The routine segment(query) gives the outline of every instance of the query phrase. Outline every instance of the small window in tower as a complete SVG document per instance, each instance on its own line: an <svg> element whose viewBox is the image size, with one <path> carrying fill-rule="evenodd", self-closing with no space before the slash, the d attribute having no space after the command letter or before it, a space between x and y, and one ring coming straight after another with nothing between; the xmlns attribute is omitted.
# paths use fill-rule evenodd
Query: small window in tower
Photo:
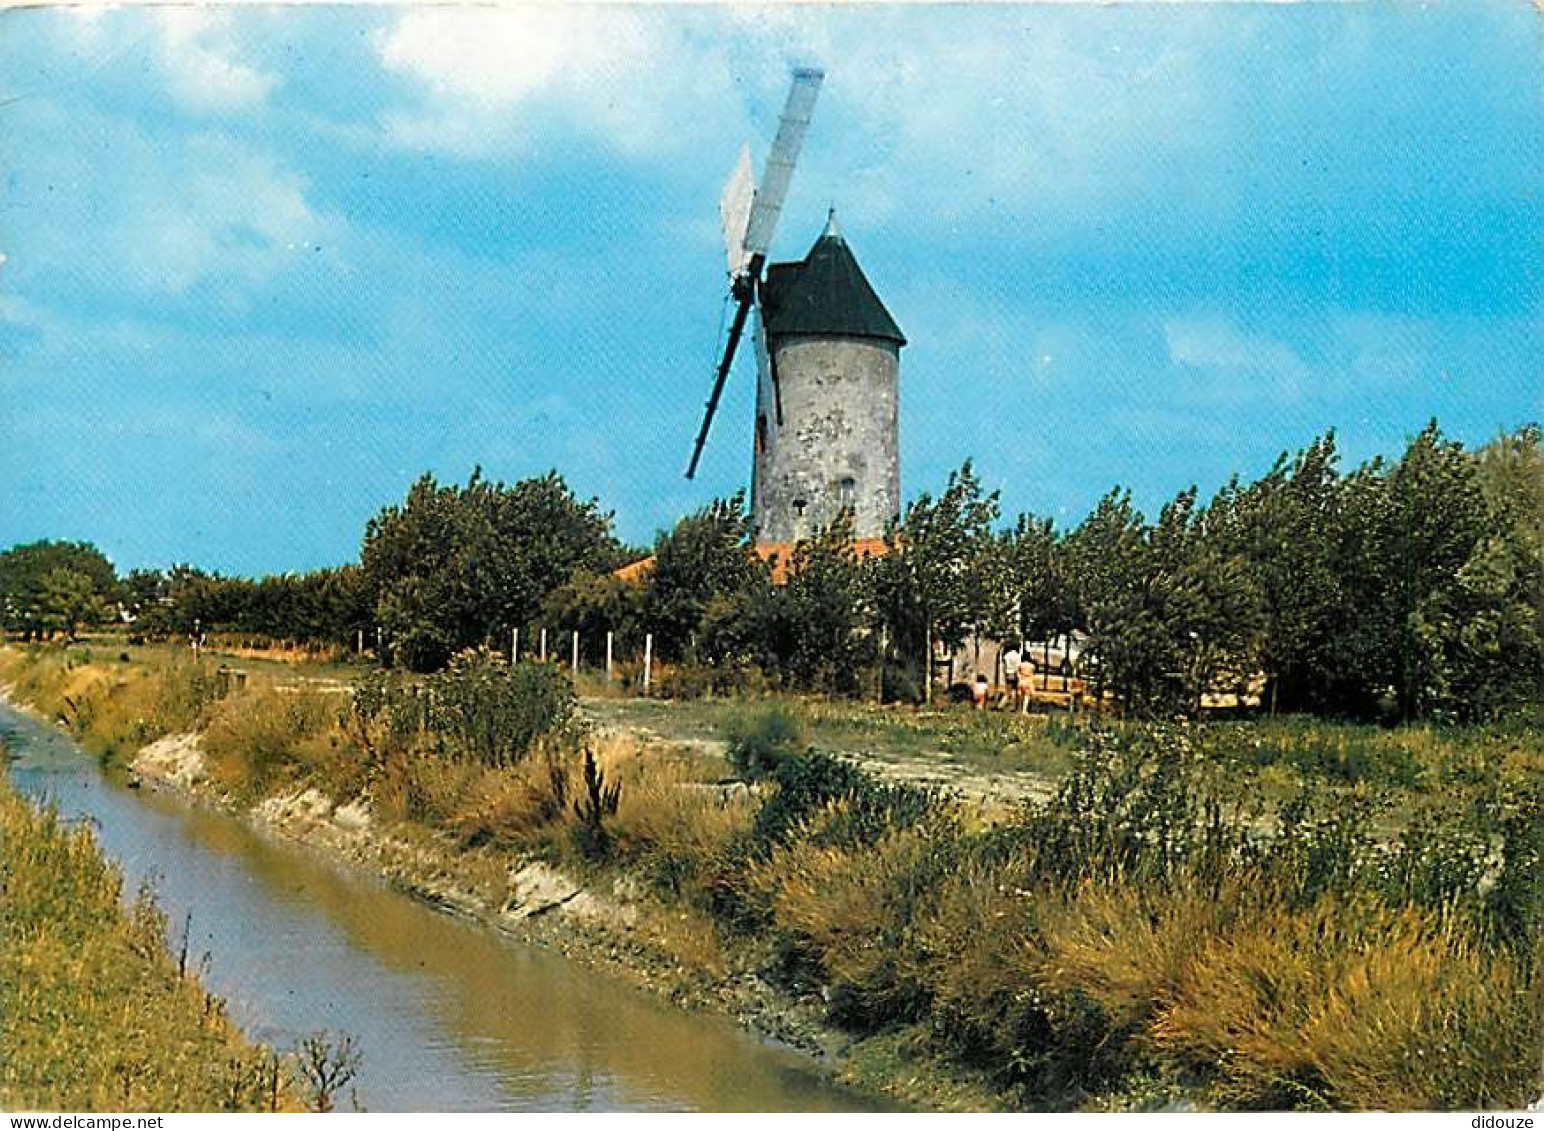
<svg viewBox="0 0 1544 1131"><path fill-rule="evenodd" d="M844 507L851 507L855 505L856 499L856 480L850 476L841 480L839 484L839 502Z"/></svg>
<svg viewBox="0 0 1544 1131"><path fill-rule="evenodd" d="M806 500L802 498L796 498L791 502L797 516L802 518L804 514L807 504Z"/></svg>

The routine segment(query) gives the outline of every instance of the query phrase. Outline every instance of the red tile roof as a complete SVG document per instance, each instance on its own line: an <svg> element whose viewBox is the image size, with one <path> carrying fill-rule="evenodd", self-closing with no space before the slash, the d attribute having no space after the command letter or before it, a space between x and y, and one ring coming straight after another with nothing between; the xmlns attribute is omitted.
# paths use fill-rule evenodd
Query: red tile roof
<svg viewBox="0 0 1544 1131"><path fill-rule="evenodd" d="M796 544L784 542L757 542L752 549L760 559L770 564L773 583L780 585L786 583L788 570ZM627 583L642 583L653 566L655 558L651 555L613 570L613 576ZM869 537L855 539L854 548L859 558L884 556L888 551L888 546L883 538Z"/></svg>

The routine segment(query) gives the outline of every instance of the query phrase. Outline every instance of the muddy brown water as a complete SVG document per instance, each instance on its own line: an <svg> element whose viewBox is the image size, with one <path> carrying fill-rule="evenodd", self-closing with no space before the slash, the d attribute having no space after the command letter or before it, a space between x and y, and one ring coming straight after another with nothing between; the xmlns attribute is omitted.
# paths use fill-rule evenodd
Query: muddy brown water
<svg viewBox="0 0 1544 1131"><path fill-rule="evenodd" d="M689 1015L562 957L441 914L371 878L301 847L275 840L232 818L148 790L131 791L59 732L0 704L0 734L11 752L11 783L30 798L50 798L65 818L90 822L104 851L122 867L129 893L148 880L167 915L174 948L180 945L185 916L192 913L191 956L208 955L204 984L226 999L232 1017L253 1037L283 1049L318 1031L353 1035L364 1058L354 1087L358 1105L367 1110L591 1111L612 1110L825 1111L889 1110L889 1104L830 1083L812 1060L790 1049L759 1041L722 1018Z"/></svg>

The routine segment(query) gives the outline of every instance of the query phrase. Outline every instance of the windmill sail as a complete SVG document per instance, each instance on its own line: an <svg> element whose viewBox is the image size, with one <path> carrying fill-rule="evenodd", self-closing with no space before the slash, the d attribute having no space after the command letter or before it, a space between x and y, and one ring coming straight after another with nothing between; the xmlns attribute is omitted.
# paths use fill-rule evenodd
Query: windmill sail
<svg viewBox="0 0 1544 1131"><path fill-rule="evenodd" d="M715 412L752 304L751 297L749 293L739 302L730 329L724 354L717 370L703 420L686 473L687 480L693 478L700 459Z"/></svg>
<svg viewBox="0 0 1544 1131"><path fill-rule="evenodd" d="M817 69L802 68L795 71L792 85L767 162L762 181L756 191L744 243L748 255L766 255L788 192L793 172L825 73Z"/></svg>
<svg viewBox="0 0 1544 1131"><path fill-rule="evenodd" d="M757 295L761 272L790 185L792 174L825 72L806 68L796 70L760 187L750 190L754 176L748 148L744 149L721 195L720 212L736 308L685 478L693 479L733 360ZM765 355L758 310L757 328L752 335L758 339L758 366L762 379L771 381L779 424L782 416L775 367Z"/></svg>
<svg viewBox="0 0 1544 1131"><path fill-rule="evenodd" d="M722 191L719 208L729 273L732 279L744 273L749 263L750 255L745 246L745 239L755 191L753 170L749 145L743 147L738 160Z"/></svg>

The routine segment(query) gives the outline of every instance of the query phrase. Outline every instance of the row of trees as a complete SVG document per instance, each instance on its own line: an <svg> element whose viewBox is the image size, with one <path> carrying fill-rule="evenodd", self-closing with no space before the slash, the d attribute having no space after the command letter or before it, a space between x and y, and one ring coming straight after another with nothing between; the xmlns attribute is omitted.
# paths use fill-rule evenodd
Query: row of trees
<svg viewBox="0 0 1544 1131"><path fill-rule="evenodd" d="M427 474L413 485L402 504L385 508L367 526L360 563L305 573L249 578L223 576L180 564L165 570L135 570L120 579L102 552L87 544L40 542L0 553L0 609L5 629L33 640L74 633L79 626L124 618L145 636L181 636L197 631L239 633L281 641L379 645L392 660L422 671L439 669L458 651L508 637L509 629L538 620L546 595L582 570L609 570L630 555L611 534L611 521L594 502L577 499L555 472L507 487L474 474L465 487L440 485Z"/></svg>
<svg viewBox="0 0 1544 1131"><path fill-rule="evenodd" d="M619 543L597 501L578 499L555 472L508 486L473 475L465 486L441 485L428 475L368 523L359 565L255 580L221 577L185 567L116 576L104 556L86 544L37 543L0 554L0 611L7 629L36 639L126 610L144 632L241 631L280 639L378 643L387 661L433 671L466 647L507 644L511 630L539 625L578 633L595 648L609 631L634 647L650 631L659 659L701 672L721 687L750 675L775 685L836 693L919 694L935 643L952 651L970 637L1041 640L1085 632L1084 673L1135 713L1197 708L1206 690L1239 688L1262 675L1271 709L1402 717L1487 717L1540 704L1544 646L1544 448L1532 425L1470 452L1430 424L1392 465L1378 459L1344 474L1331 432L1247 485L1235 478L1203 505L1194 488L1179 493L1149 522L1117 488L1076 527L1059 531L1049 519L1026 514L1003 526L997 494L985 492L969 462L951 476L942 494L920 494L887 539L888 554L859 559L845 518L795 548L781 585L754 552L743 496L715 502L659 535L642 578L622 580L615 567L640 555Z"/></svg>
<svg viewBox="0 0 1544 1131"><path fill-rule="evenodd" d="M968 462L936 498L925 492L910 505L881 557L859 560L843 522L798 547L781 587L752 553L741 499L716 502L659 538L652 570L640 586L593 574L577 576L546 601L547 622L585 634L653 632L661 657L726 670L757 668L785 686L847 693L874 688L884 667L891 690L915 690L935 640L951 651L974 635L1005 640L1048 640L1078 630L1087 634L1083 673L1138 713L1198 708L1205 691L1239 689L1263 676L1269 708L1364 716L1475 718L1540 707L1544 662L1544 456L1537 427L1525 428L1471 452L1444 438L1433 422L1392 465L1379 459L1343 474L1331 432L1249 484L1234 479L1203 505L1193 487L1177 495L1150 523L1121 489L1109 492L1079 526L1059 532L1050 520L1026 514L1002 529L997 494L986 492Z"/></svg>

